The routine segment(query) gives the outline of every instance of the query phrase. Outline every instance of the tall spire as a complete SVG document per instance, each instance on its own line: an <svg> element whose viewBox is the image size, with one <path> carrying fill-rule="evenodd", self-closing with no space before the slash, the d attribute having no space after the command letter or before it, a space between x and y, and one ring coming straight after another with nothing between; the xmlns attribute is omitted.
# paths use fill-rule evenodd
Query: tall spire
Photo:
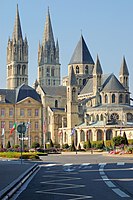
<svg viewBox="0 0 133 200"><path fill-rule="evenodd" d="M121 63L120 73L118 74L123 75L127 75L128 77L129 74L126 62L125 57L123 55L122 65Z"/></svg>
<svg viewBox="0 0 133 200"><path fill-rule="evenodd" d="M77 80L74 72L73 66L71 66L70 70L69 81L69 85L74 86L78 85L77 84Z"/></svg>
<svg viewBox="0 0 133 200"><path fill-rule="evenodd" d="M48 44L48 45L52 46L53 45L54 46L55 45L54 40L53 32L52 27L50 16L49 7L48 8L48 13L46 17L46 20L44 30L43 42L42 43L44 47L47 42Z"/></svg>
<svg viewBox="0 0 133 200"><path fill-rule="evenodd" d="M96 62L94 66L93 73L94 74L103 74L103 73L100 62L98 55L97 54Z"/></svg>
<svg viewBox="0 0 133 200"><path fill-rule="evenodd" d="M13 37L11 37L17 41L21 38L22 40L22 33L20 19L19 15L18 4L17 5L17 9L16 13L15 22L13 34Z"/></svg>

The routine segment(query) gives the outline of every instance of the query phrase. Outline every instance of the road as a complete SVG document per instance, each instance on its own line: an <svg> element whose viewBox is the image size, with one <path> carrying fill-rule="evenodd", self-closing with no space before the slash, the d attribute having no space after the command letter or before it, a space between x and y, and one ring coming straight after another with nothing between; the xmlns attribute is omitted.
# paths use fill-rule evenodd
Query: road
<svg viewBox="0 0 133 200"><path fill-rule="evenodd" d="M121 199L128 200L133 199L133 158L113 157L104 156L100 155L76 155L49 155L48 157L44 157L44 162L40 162L40 170L36 174L18 193L13 199L24 200L22 199L41 200L43 199L48 200L61 200L59 199L68 200L88 199L99 200L117 200Z"/></svg>

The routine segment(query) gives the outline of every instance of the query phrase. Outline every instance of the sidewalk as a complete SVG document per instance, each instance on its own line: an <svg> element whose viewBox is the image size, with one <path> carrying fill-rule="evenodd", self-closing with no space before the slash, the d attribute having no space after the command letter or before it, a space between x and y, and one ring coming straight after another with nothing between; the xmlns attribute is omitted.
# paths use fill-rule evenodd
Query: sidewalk
<svg viewBox="0 0 133 200"><path fill-rule="evenodd" d="M1 199L9 192L13 189L18 186L18 185L28 174L32 172L37 165L33 163L26 163L22 162L22 165L20 160L13 161L13 160L10 161L6 160L4 161L0 160L0 192L0 199Z"/></svg>

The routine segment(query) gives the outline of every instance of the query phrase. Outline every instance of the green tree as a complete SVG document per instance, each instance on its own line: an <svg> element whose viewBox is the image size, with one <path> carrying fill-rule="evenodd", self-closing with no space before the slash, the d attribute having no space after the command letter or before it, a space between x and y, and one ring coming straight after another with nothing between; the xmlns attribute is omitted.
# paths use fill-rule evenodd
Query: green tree
<svg viewBox="0 0 133 200"><path fill-rule="evenodd" d="M113 138L112 141L114 146L118 146L122 144L125 144L125 138L121 136L117 136Z"/></svg>
<svg viewBox="0 0 133 200"><path fill-rule="evenodd" d="M127 137L125 132L123 133L123 137L125 140L125 144L128 145L128 142Z"/></svg>

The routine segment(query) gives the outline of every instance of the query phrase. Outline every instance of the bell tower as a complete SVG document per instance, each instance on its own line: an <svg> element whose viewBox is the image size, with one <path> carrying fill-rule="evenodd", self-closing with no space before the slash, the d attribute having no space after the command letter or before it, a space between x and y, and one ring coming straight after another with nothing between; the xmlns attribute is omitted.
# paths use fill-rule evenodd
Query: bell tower
<svg viewBox="0 0 133 200"><path fill-rule="evenodd" d="M28 44L26 35L24 39L23 39L20 20L18 6L17 4L16 18L15 19L14 29L12 37L12 39L9 38L7 48L7 88L10 89L14 89L23 84L24 83L28 85Z"/></svg>

